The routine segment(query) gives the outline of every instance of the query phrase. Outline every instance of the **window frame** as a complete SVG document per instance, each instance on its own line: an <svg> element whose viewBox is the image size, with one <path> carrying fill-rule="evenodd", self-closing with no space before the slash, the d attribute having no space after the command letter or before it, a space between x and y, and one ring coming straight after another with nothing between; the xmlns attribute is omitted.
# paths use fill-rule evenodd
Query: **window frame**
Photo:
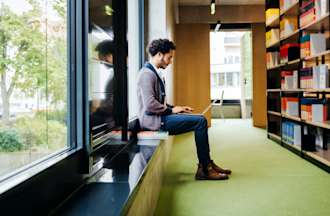
<svg viewBox="0 0 330 216"><path fill-rule="evenodd" d="M140 68L142 68L144 66L145 62L145 48L144 50L145 42L145 0L138 0L139 2L139 38L140 44L139 42L140 56Z"/></svg>
<svg viewBox="0 0 330 216"><path fill-rule="evenodd" d="M0 196L4 193L10 190L16 186L28 180L52 166L67 158L78 151L83 148L82 140L78 134L82 134L81 129L77 127L81 121L80 117L82 112L81 106L82 104L79 95L81 91L81 78L80 73L77 73L77 67L82 61L82 59L76 57L79 52L77 45L80 41L77 32L80 20L78 21L79 17L77 13L78 8L82 7L82 4L75 0L67 0L67 18L66 22L67 26L67 85L67 121L68 119L67 128L67 144L65 148L57 151L25 165L11 172L0 177Z"/></svg>
<svg viewBox="0 0 330 216"><path fill-rule="evenodd" d="M144 66L146 58L145 57L145 48L144 50L145 42L145 9L146 3L145 5L145 0L138 0L138 23L139 27L138 32L138 37L139 45L138 43L139 49L139 57L138 55L139 61L139 68L141 68ZM138 120L138 114L128 118L128 122L129 128L135 126L129 126L132 125L136 125L136 124ZM128 97L128 100L127 102L129 105L130 101L130 97ZM126 81L129 82L129 80Z"/></svg>

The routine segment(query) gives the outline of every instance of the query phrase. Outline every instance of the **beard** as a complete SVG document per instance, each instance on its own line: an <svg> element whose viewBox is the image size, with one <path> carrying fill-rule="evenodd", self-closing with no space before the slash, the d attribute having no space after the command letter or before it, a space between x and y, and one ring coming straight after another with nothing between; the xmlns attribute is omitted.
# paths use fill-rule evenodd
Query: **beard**
<svg viewBox="0 0 330 216"><path fill-rule="evenodd" d="M166 69L168 65L168 63L167 65L162 57L161 62L160 68L162 69Z"/></svg>

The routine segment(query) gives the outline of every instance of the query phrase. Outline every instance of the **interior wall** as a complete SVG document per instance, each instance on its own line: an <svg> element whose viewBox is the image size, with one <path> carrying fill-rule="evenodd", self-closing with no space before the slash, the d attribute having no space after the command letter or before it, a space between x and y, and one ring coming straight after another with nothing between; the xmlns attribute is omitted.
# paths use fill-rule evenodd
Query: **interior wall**
<svg viewBox="0 0 330 216"><path fill-rule="evenodd" d="M202 112L210 103L210 56L209 33L209 24L177 24L175 29L176 35L176 42L177 48L175 56L176 61L175 64L174 85L175 91L175 103L179 105L187 105L193 107L196 112ZM210 125L211 114L210 109L205 115Z"/></svg>
<svg viewBox="0 0 330 216"><path fill-rule="evenodd" d="M146 30L147 29L145 41L146 41L146 47L153 39L166 38L175 41L175 6L176 0L158 0L156 1L152 0L148 0L146 4L147 6L146 10L148 11L146 24L147 24ZM167 69L163 72L166 82L167 103L174 104L174 100L174 69L175 59L172 65L169 65Z"/></svg>
<svg viewBox="0 0 330 216"><path fill-rule="evenodd" d="M253 97L252 108L253 126L265 128L267 123L267 111L266 113L267 108L266 89L267 82L266 77L266 62L265 58L266 54L265 39L265 30L264 23L260 23L256 24L252 24L252 36L253 58Z"/></svg>
<svg viewBox="0 0 330 216"><path fill-rule="evenodd" d="M147 31L148 39L148 43L152 40L159 38L163 38L167 36L166 15L166 1L168 0L159 0L155 1L151 0L148 0L148 33Z"/></svg>
<svg viewBox="0 0 330 216"><path fill-rule="evenodd" d="M175 0L167 0L166 5L166 22L167 38L175 42ZM167 101L170 105L171 104L175 105L174 100L175 95L174 97L175 88L174 84L175 64L175 58L174 58L172 63L168 68L166 74L165 72L166 85Z"/></svg>

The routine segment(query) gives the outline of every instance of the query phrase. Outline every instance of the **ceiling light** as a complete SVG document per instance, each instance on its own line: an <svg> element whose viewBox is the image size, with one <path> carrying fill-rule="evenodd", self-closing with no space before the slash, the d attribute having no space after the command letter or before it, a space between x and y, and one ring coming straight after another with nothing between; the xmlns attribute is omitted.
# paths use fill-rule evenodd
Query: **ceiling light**
<svg viewBox="0 0 330 216"><path fill-rule="evenodd" d="M105 14L109 16L112 16L114 11L110 5L105 5L104 10L105 8Z"/></svg>
<svg viewBox="0 0 330 216"><path fill-rule="evenodd" d="M219 31L221 26L221 22L218 20L214 30L214 32L218 32Z"/></svg>
<svg viewBox="0 0 330 216"><path fill-rule="evenodd" d="M212 15L216 14L215 13L216 7L215 0L211 0L210 8L211 14Z"/></svg>

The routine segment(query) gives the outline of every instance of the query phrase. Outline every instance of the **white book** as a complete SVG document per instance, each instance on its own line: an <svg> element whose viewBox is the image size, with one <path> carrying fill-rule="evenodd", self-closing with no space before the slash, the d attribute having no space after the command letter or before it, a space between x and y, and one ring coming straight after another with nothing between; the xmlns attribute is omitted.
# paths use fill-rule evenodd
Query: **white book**
<svg viewBox="0 0 330 216"><path fill-rule="evenodd" d="M329 0L315 0L315 4L316 18L318 19L328 13L329 13Z"/></svg>
<svg viewBox="0 0 330 216"><path fill-rule="evenodd" d="M321 33L314 33L310 34L310 45L311 55L313 56L323 52L326 51L326 42L325 35Z"/></svg>
<svg viewBox="0 0 330 216"><path fill-rule="evenodd" d="M323 122L324 118L324 114L323 109L324 105L322 104L312 104L312 121L315 122Z"/></svg>
<svg viewBox="0 0 330 216"><path fill-rule="evenodd" d="M319 77L320 75L319 82L319 88L324 89L324 88L328 88L329 86L329 75L328 66L326 65L320 65L319 68Z"/></svg>
<svg viewBox="0 0 330 216"><path fill-rule="evenodd" d="M293 133L294 138L293 143L294 145L301 146L301 126L296 124L294 126L294 135Z"/></svg>
<svg viewBox="0 0 330 216"><path fill-rule="evenodd" d="M271 52L270 57L271 55L270 62L270 67L273 67L279 65L279 52Z"/></svg>
<svg viewBox="0 0 330 216"><path fill-rule="evenodd" d="M290 89L294 88L294 77L292 76L285 76L285 87L284 85L285 89Z"/></svg>
<svg viewBox="0 0 330 216"><path fill-rule="evenodd" d="M293 88L296 89L298 88L298 70L294 70L296 71L293 71Z"/></svg>
<svg viewBox="0 0 330 216"><path fill-rule="evenodd" d="M320 71L318 66L313 66L313 83L312 88L318 89L320 85L319 86L320 80Z"/></svg>
<svg viewBox="0 0 330 216"><path fill-rule="evenodd" d="M289 101L288 103L287 101L287 114L291 116L297 116L295 117L299 116L299 107L298 109L299 105L298 102L293 102Z"/></svg>

